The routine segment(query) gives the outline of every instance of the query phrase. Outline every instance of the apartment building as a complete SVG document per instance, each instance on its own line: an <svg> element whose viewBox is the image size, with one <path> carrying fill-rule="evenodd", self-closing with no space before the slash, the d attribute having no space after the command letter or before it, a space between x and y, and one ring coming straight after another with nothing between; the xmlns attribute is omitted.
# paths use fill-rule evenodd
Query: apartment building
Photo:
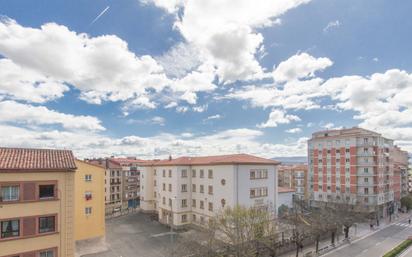
<svg viewBox="0 0 412 257"><path fill-rule="evenodd" d="M292 164L290 165L283 165L279 166L278 171L278 186L288 188L294 189L294 198L302 200L307 200L308 196L307 184L307 180L308 166L304 164Z"/></svg>
<svg viewBox="0 0 412 257"><path fill-rule="evenodd" d="M400 205L400 199L408 194L409 189L408 182L409 157L408 152L402 150L397 146L393 146L391 153L391 159L393 163L393 182L394 198L396 203L399 208Z"/></svg>
<svg viewBox="0 0 412 257"><path fill-rule="evenodd" d="M0 148L0 234L0 257L74 257L74 219L75 175L76 165L72 152L67 150L29 149L17 148Z"/></svg>
<svg viewBox="0 0 412 257"><path fill-rule="evenodd" d="M321 131L312 134L312 138L308 142L308 153L309 169L308 180L309 198L312 204L319 202L339 202L356 203L364 205L371 211L377 211L381 216L385 217L391 214L395 211L393 186L393 166L390 159L390 153L393 148L393 140L385 138L380 134L375 132L355 127L355 128L336 130Z"/></svg>
<svg viewBox="0 0 412 257"><path fill-rule="evenodd" d="M244 154L197 157L182 157L173 159L154 161L141 164L141 210L151 212L157 212L160 222L176 226L182 226L190 224L204 224L210 218L227 206L243 205L243 206L264 208L270 211L276 212L277 192L277 178L276 167L279 162Z"/></svg>
<svg viewBox="0 0 412 257"><path fill-rule="evenodd" d="M96 241L103 240L105 235L105 196L104 187L105 189L104 181L105 177L104 172L104 168L100 166L91 164L80 160L74 160L77 167L75 175L75 231L76 249L80 251L83 244L82 241L86 240L90 242L92 240Z"/></svg>
<svg viewBox="0 0 412 257"><path fill-rule="evenodd" d="M133 208L137 208L140 204L140 171L139 166L146 161L140 160L133 157L129 157L127 158L112 158L111 160L121 165L122 169L122 209Z"/></svg>
<svg viewBox="0 0 412 257"><path fill-rule="evenodd" d="M91 164L98 165L104 168L105 180L104 179L105 189L105 214L111 214L115 212L121 211L122 207L122 185L123 177L122 179L123 170L121 165L117 162L109 158L101 158L97 159L86 159L85 161Z"/></svg>

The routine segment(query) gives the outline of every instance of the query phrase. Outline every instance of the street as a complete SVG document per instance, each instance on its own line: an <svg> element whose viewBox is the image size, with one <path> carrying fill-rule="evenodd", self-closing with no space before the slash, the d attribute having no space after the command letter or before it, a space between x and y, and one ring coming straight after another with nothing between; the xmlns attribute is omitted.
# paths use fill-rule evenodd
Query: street
<svg viewBox="0 0 412 257"><path fill-rule="evenodd" d="M387 252L407 238L412 235L412 225L408 225L408 220L405 219L388 226L383 229L376 232L366 237L351 243L352 244L345 245L338 249L328 253L322 256L335 257L377 257L381 256ZM412 251L409 251L405 257L412 257Z"/></svg>

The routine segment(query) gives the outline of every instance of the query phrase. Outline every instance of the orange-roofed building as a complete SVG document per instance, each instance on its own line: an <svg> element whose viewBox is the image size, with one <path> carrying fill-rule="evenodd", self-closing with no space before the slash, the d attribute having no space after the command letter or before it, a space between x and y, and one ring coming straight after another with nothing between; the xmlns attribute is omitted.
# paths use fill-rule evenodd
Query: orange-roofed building
<svg viewBox="0 0 412 257"><path fill-rule="evenodd" d="M75 238L74 233L75 173L76 167L75 160L71 151L65 150L6 148L0 148L0 256L23 256L74 257L74 244Z"/></svg>
<svg viewBox="0 0 412 257"><path fill-rule="evenodd" d="M183 226L191 224L206 224L207 220L226 207L238 205L263 208L276 213L277 189L277 166L280 162L245 154L215 156L170 158L166 160L157 160L141 163L141 208L145 211L158 213L160 222L175 226Z"/></svg>

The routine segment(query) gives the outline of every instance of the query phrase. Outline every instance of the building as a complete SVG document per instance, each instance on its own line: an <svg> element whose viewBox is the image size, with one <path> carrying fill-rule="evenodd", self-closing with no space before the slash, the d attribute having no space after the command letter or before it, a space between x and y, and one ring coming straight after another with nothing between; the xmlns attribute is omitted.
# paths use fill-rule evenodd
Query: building
<svg viewBox="0 0 412 257"><path fill-rule="evenodd" d="M382 218L391 214L395 211L394 200L394 193L392 185L393 169L390 158L391 149L393 149L393 140L384 138L381 134L367 130L355 127L355 128L336 130L330 130L313 133L311 138L308 142L308 149L309 169L308 180L309 198L312 204L319 202L343 202L360 204L366 207L371 211L378 212Z"/></svg>
<svg viewBox="0 0 412 257"><path fill-rule="evenodd" d="M408 152L402 150L397 146L392 148L391 154L391 158L393 163L393 182L394 198L396 203L399 208L400 206L400 199L408 194L409 188L408 182L409 182L408 174L409 162L409 157Z"/></svg>
<svg viewBox="0 0 412 257"><path fill-rule="evenodd" d="M308 198L307 181L308 166L304 164L298 164L294 165L285 165L279 166L278 171L278 186L281 187L290 188L294 189L296 199L305 200Z"/></svg>
<svg viewBox="0 0 412 257"><path fill-rule="evenodd" d="M72 152L67 150L30 149L16 148L0 148L0 191L1 195L0 206L0 256L41 257L74 257L74 219L75 175L76 165Z"/></svg>
<svg viewBox="0 0 412 257"><path fill-rule="evenodd" d="M145 161L137 159L133 157L126 158L112 158L111 160L121 165L122 169L122 209L133 208L137 208L140 204L140 172L139 168L140 164L145 163Z"/></svg>
<svg viewBox="0 0 412 257"><path fill-rule="evenodd" d="M154 161L141 164L141 209L146 212L157 212L160 222L177 226L182 226L190 224L203 224L210 218L226 207L240 205L250 207L254 206L276 212L277 194L277 178L276 167L279 162L244 154L200 157L182 157L173 159Z"/></svg>
<svg viewBox="0 0 412 257"><path fill-rule="evenodd" d="M75 175L75 230L74 228L75 234L76 246L77 250L80 250L83 240L99 240L104 239L105 233L105 202L104 195L105 197L104 187L105 189L104 181L105 177L104 172L105 171L103 167L95 165L79 160L75 160L77 168Z"/></svg>
<svg viewBox="0 0 412 257"><path fill-rule="evenodd" d="M289 208L289 209L293 208L293 204L295 195L295 190L294 188L282 187L279 186L278 189L278 196L277 209L279 212L279 208L283 205Z"/></svg>
<svg viewBox="0 0 412 257"><path fill-rule="evenodd" d="M98 159L86 159L85 161L91 164L98 165L105 169L105 178L104 182L105 186L105 213L108 215L117 212L121 211L122 207L122 193L123 169L121 165L117 162L109 158L100 158Z"/></svg>

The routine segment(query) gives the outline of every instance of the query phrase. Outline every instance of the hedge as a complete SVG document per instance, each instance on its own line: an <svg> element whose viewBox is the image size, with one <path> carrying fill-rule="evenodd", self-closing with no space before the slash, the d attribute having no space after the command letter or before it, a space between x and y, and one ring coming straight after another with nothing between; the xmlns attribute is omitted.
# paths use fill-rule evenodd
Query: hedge
<svg viewBox="0 0 412 257"><path fill-rule="evenodd" d="M397 256L411 245L412 245L412 239L410 238L401 243L390 251L386 253L383 257L395 257Z"/></svg>

